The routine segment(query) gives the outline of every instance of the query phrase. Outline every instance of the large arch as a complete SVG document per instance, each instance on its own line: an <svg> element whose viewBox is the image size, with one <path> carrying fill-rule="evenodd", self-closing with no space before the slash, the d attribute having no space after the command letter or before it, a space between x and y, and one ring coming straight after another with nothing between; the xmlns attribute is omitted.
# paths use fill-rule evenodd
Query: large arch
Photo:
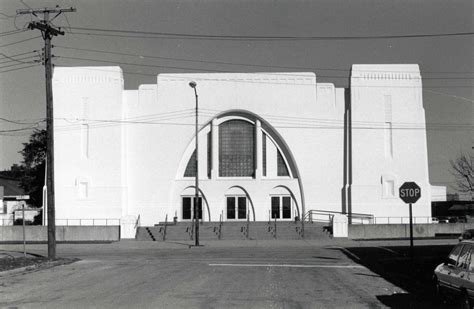
<svg viewBox="0 0 474 309"><path fill-rule="evenodd" d="M294 196L293 192L298 192L294 190L289 190L295 203L299 218L302 219L305 213L305 202L303 185L300 173L293 154L289 146L279 132L268 121L251 111L238 109L233 109L217 113L199 127L199 135L200 141L203 140L211 134L211 128L219 125L227 121L237 119L256 124L259 120L262 132L267 135L282 155L290 173L289 178L297 181L299 189L299 199ZM182 181L188 179L192 181L193 177L183 177L188 163L192 156L195 149L195 136L191 137L179 163L176 174L176 180ZM252 208L253 215L255 220L255 210L251 199L249 198ZM218 180L223 179L220 177L214 178L209 177L208 181ZM200 173L200 179L206 179L205 173ZM213 203L216 201L215 197L212 197ZM200 153L206 151L200 148ZM224 191L220 194L224 195ZM249 196L247 191L247 196Z"/></svg>
<svg viewBox="0 0 474 309"><path fill-rule="evenodd" d="M266 131L280 149L286 159L291 171L292 176L298 180L301 202L301 214L300 219L304 224L305 206L305 201L303 184L300 173L297 166L296 161L288 145L283 138L279 132L267 121L263 118L252 112L247 110L237 109L234 109L226 111L217 114L214 118L221 119L227 117L227 118L234 117L239 117L249 119L255 122L257 119L261 122L263 131ZM212 120L205 124L205 126L209 126L209 125Z"/></svg>

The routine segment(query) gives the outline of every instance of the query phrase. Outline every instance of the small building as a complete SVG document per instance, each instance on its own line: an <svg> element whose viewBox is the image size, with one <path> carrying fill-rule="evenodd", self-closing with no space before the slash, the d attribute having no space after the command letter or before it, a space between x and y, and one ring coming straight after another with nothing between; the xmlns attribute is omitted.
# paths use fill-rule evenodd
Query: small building
<svg viewBox="0 0 474 309"><path fill-rule="evenodd" d="M125 90L122 70L118 67L55 67L53 80L55 121L56 218L61 219L120 219L133 223L139 216L142 225L152 225L173 217L180 221L192 220L197 156L198 160L199 185L198 216L206 221L270 220L299 220L314 210L381 217L408 217L408 209L398 196L398 188L404 181L414 181L421 187L422 197L413 208L414 216L431 218L432 187L429 182L425 116L422 94L422 81L418 65L391 65L353 65L349 88L337 88L334 84L318 82L315 73L239 73L159 74L156 84L142 85L136 90ZM188 84L191 80L196 82L199 101L198 115L199 149L195 150L195 94Z"/></svg>
<svg viewBox="0 0 474 309"><path fill-rule="evenodd" d="M23 198L25 195L23 190L19 185L20 181L1 176L0 177L0 226L5 225L14 225L15 220L23 218L23 208L25 212L25 222L33 222L35 216L39 214L40 210L37 208L32 208L28 206L26 202Z"/></svg>

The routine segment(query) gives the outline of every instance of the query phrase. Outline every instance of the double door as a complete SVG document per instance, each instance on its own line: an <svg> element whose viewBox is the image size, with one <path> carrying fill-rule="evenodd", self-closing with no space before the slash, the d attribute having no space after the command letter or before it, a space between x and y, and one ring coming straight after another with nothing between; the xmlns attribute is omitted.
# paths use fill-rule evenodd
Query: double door
<svg viewBox="0 0 474 309"><path fill-rule="evenodd" d="M271 218L274 219L291 219L292 208L291 205L291 197L289 196L272 196L271 199Z"/></svg>
<svg viewBox="0 0 474 309"><path fill-rule="evenodd" d="M183 197L182 200L182 219L185 220L192 220L194 217L194 211L195 197ZM196 205L197 215L198 219L201 220L203 219L202 204L202 197L198 197L198 201Z"/></svg>
<svg viewBox="0 0 474 309"><path fill-rule="evenodd" d="M243 220L247 219L248 211L248 201L246 196L227 196L226 201L226 216L227 220Z"/></svg>

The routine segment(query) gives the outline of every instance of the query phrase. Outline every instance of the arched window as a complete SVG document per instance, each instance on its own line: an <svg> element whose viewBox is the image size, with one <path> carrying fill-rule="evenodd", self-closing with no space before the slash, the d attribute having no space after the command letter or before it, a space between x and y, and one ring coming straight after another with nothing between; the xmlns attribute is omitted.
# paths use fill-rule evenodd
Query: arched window
<svg viewBox="0 0 474 309"><path fill-rule="evenodd" d="M280 176L289 176L289 172L285 162L282 155L280 151L278 149L277 156L277 175Z"/></svg>
<svg viewBox="0 0 474 309"><path fill-rule="evenodd" d="M255 129L253 124L243 120L230 120L223 123L219 126L219 176L224 177L253 177L255 169Z"/></svg>
<svg viewBox="0 0 474 309"><path fill-rule="evenodd" d="M184 177L195 177L196 173L196 152L195 149L186 167L185 174L184 172Z"/></svg>

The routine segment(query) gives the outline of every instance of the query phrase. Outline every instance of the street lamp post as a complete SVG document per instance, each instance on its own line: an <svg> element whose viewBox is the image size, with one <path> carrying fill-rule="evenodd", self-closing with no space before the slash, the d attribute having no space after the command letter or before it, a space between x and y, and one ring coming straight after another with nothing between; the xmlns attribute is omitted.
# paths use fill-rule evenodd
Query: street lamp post
<svg viewBox="0 0 474 309"><path fill-rule="evenodd" d="M195 197L193 205L194 218L195 242L195 246L199 246L199 224L198 211L199 185L199 181L198 158L198 101L197 86L196 82L192 81L189 84L190 87L194 89L195 97L195 104L196 102L195 109L195 169L196 167L195 174Z"/></svg>

